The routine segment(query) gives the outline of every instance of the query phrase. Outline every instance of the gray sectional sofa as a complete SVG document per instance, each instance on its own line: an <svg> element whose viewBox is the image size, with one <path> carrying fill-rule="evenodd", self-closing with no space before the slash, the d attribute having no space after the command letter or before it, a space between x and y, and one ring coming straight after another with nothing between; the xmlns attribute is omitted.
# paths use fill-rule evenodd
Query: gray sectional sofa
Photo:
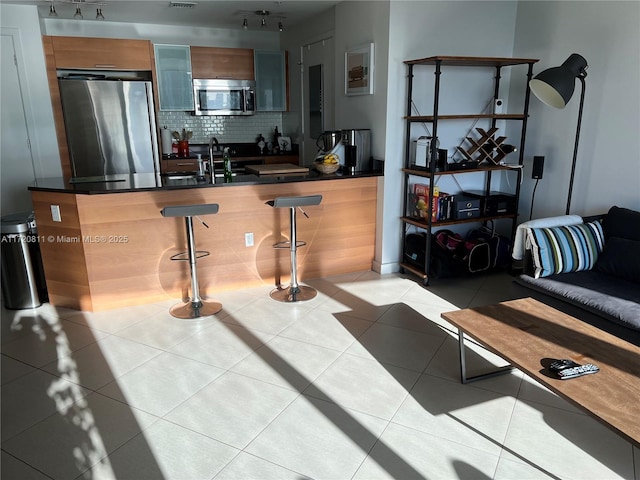
<svg viewBox="0 0 640 480"><path fill-rule="evenodd" d="M572 243L571 237L584 235L585 227L559 227L535 232L542 240L537 242L533 231L527 246L524 273L515 278L517 295L531 296L635 344L640 346L640 212L615 206L599 219L585 217L585 226L595 221L600 223L604 239L600 245L597 232L593 237L587 232L587 240L576 241L577 246ZM571 260L562 259L562 254L555 250L562 250L563 244L568 255L580 256L580 251L593 247L593 256L585 260L583 255L580 271L556 272L565 268L575 267ZM539 255L551 256L551 268ZM544 243L548 239L546 251L543 244L536 250L536 243ZM569 246L563 234L569 237Z"/></svg>

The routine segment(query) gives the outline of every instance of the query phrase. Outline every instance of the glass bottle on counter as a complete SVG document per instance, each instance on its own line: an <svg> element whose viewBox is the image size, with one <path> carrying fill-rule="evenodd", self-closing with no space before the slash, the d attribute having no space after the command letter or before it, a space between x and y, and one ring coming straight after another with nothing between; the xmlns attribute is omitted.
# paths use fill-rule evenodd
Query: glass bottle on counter
<svg viewBox="0 0 640 480"><path fill-rule="evenodd" d="M223 151L223 157L224 179L225 182L232 182L232 171L231 160L229 152L229 147L225 147Z"/></svg>

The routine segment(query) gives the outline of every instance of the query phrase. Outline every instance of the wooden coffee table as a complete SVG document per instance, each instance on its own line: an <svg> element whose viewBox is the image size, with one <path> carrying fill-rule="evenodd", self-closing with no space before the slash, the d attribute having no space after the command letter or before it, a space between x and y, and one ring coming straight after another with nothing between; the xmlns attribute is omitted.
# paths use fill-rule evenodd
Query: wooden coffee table
<svg viewBox="0 0 640 480"><path fill-rule="evenodd" d="M464 334L480 343L484 347L507 361L572 404L584 410L636 446L640 448L640 348L630 343L530 298L525 298L497 304L443 313L442 317L458 328L461 364L461 381L465 383L507 371L503 368L495 372L470 378L466 376L464 354ZM592 363L600 367L600 372L567 380L559 380L543 366L551 359L566 359L571 359L580 364Z"/></svg>

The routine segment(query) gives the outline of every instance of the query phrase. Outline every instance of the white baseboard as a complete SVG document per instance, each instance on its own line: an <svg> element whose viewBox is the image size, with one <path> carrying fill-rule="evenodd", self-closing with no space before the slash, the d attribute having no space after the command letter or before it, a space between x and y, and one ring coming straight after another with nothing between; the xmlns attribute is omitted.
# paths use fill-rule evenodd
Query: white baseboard
<svg viewBox="0 0 640 480"><path fill-rule="evenodd" d="M382 275L400 272L400 266L399 262L395 262L383 264L374 260L372 263L372 269L373 271Z"/></svg>

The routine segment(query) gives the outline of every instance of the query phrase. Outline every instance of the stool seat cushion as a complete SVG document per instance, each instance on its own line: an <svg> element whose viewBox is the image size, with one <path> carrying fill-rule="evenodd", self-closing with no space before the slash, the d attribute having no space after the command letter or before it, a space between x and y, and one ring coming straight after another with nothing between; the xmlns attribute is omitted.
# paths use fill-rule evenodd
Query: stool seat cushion
<svg viewBox="0 0 640 480"><path fill-rule="evenodd" d="M195 205L181 205L164 207L161 211L162 216L167 217L176 217L199 216L219 213L219 204L197 204Z"/></svg>
<svg viewBox="0 0 640 480"><path fill-rule="evenodd" d="M272 201L266 202L267 204L276 208L285 208L307 206L316 205L320 204L322 199L322 195L310 195L308 196L299 196L277 197Z"/></svg>

